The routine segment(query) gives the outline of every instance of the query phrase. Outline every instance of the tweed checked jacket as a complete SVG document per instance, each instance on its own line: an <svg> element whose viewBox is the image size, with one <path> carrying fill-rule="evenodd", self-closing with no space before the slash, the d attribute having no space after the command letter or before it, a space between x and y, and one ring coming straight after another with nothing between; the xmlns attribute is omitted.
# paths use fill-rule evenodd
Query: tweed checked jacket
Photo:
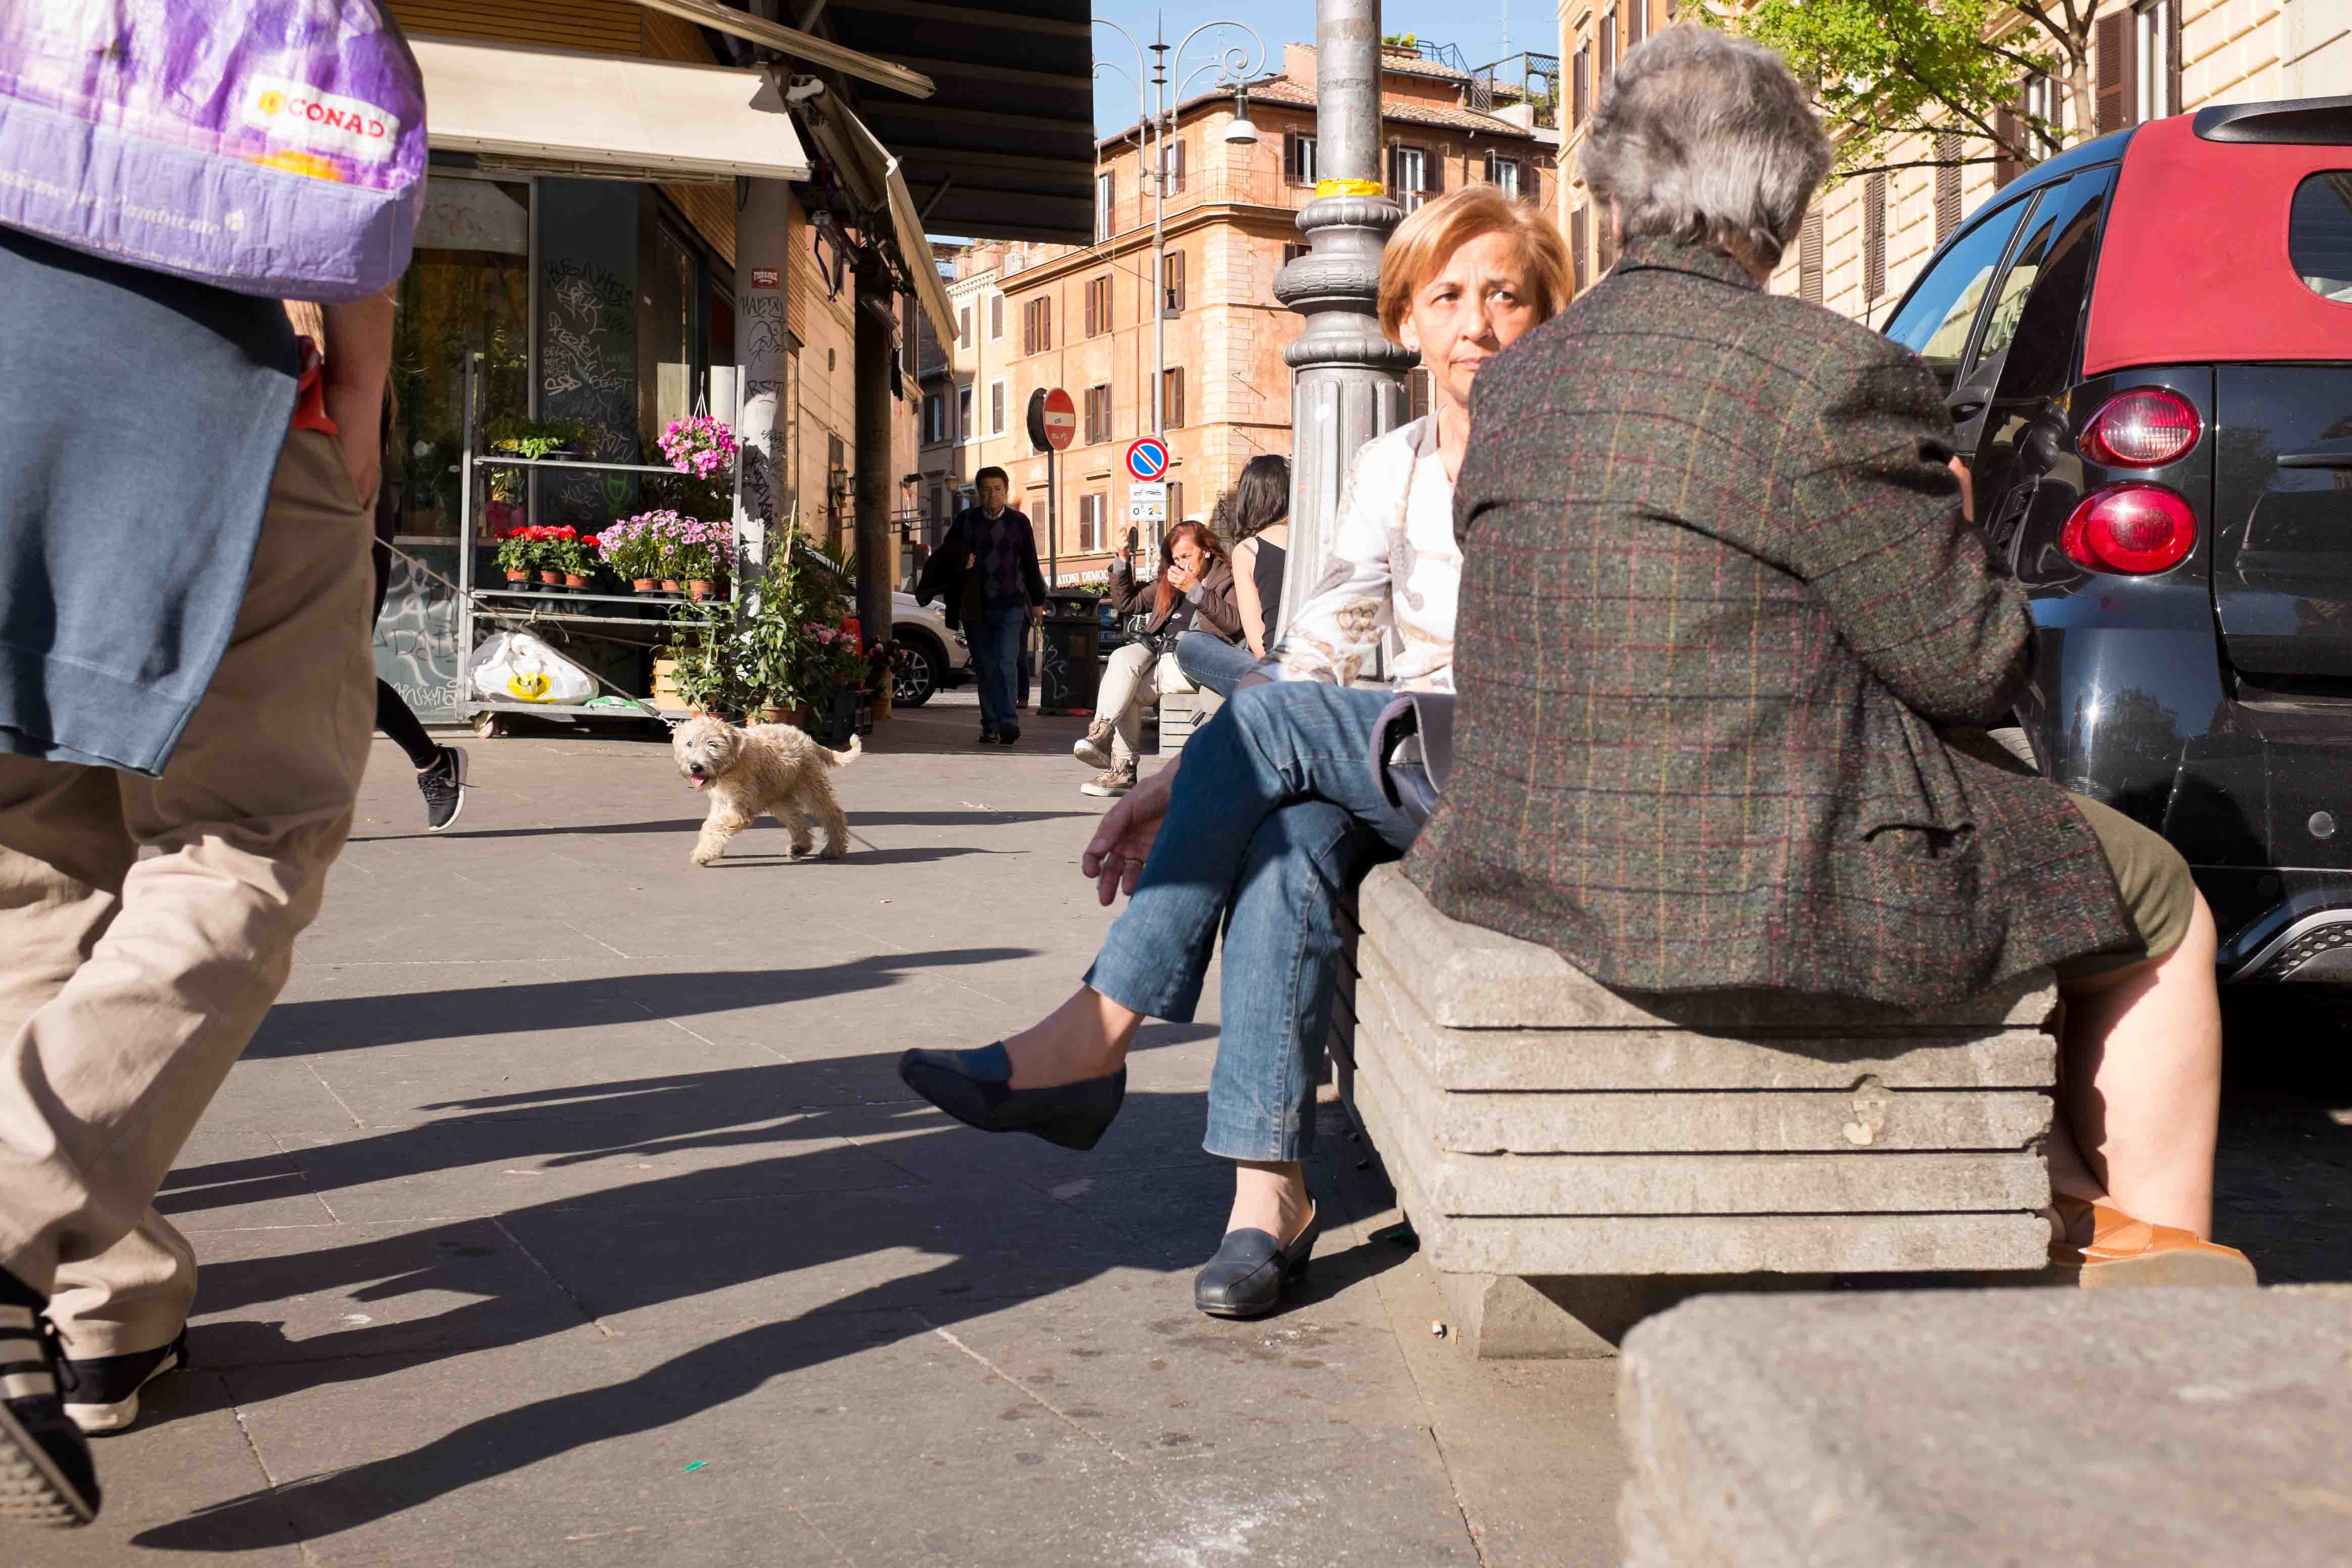
<svg viewBox="0 0 2352 1568"><path fill-rule="evenodd" d="M1551 946L1605 985L1644 992L1773 988L1918 1007L1956 999L2039 965L2131 946L2135 936L2095 833L2058 787L1947 747L1938 729L2004 723L2031 664L2031 627L2021 590L1994 571L1983 536L1962 517L1948 462L1953 433L1932 373L1910 352L1817 306L1762 292L1737 264L1701 248L1650 240L1631 246L1607 279L1480 372L1454 518L1465 558L1458 617L1454 772L1406 871L1452 916Z"/></svg>

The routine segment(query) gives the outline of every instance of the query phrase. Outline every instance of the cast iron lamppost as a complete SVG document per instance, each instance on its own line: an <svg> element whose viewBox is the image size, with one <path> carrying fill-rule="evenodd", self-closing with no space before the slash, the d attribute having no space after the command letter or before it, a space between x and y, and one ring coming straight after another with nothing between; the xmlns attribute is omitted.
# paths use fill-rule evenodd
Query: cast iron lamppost
<svg viewBox="0 0 2352 1568"><path fill-rule="evenodd" d="M1401 423L1405 409L1403 376L1415 357L1383 336L1377 319L1377 296L1384 240L1403 215L1381 182L1380 0L1318 0L1315 193L1296 222L1309 241L1309 252L1281 267L1274 285L1277 299L1307 318L1305 330L1284 352L1293 371L1293 480L1290 552L1276 632L1286 626L1325 572L1348 466L1360 444Z"/></svg>
<svg viewBox="0 0 2352 1568"><path fill-rule="evenodd" d="M1139 162L1154 193L1152 283L1154 362L1150 393L1152 434L1165 434L1165 320L1168 313L1164 272L1164 207L1168 172L1166 145L1173 110L1181 103L1185 87L1203 73L1215 71L1219 86L1231 83L1236 99L1236 119L1224 135L1228 143L1255 143L1257 131L1248 118L1246 85L1263 71L1266 47L1254 30L1238 21L1224 20L1202 23L1173 47L1160 39L1143 47L1125 27L1106 18L1094 17L1094 25L1118 32L1136 52L1136 69L1132 74L1115 63L1098 60L1094 69L1117 71L1137 88L1139 126L1149 126L1150 136L1139 138ZM1182 68L1183 54L1202 34L1227 27L1243 34L1256 49L1254 61L1248 45L1234 44L1186 73ZM1104 211L1098 220L1107 232L1116 214ZM1142 56L1147 47L1154 57L1147 73ZM1172 93L1169 89L1171 65L1179 72ZM1152 97L1147 112L1144 88L1149 82ZM1112 237L1105 231L1097 242Z"/></svg>

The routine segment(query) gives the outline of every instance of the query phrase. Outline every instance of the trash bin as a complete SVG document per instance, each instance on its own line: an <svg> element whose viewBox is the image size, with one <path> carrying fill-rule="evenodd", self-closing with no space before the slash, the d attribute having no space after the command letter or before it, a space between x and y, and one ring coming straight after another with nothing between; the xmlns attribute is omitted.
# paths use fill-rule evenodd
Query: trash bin
<svg viewBox="0 0 2352 1568"><path fill-rule="evenodd" d="M1097 696L1100 670L1097 643L1100 625L1097 597L1083 592L1060 591L1049 592L1047 612L1045 620L1038 711L1045 716L1092 715Z"/></svg>

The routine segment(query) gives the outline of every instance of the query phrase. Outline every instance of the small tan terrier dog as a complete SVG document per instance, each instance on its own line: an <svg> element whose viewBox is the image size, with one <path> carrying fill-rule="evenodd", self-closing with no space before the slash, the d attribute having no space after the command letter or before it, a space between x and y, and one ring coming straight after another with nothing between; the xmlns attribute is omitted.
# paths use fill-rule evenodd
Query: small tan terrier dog
<svg viewBox="0 0 2352 1568"><path fill-rule="evenodd" d="M822 859L837 861L846 854L850 832L828 776L831 770L855 761L863 749L854 735L845 752L819 746L805 732L788 725L768 723L741 728L708 716L689 719L673 736L674 755L691 789L711 795L709 813L699 832L692 857L694 863L707 868L721 859L730 840L763 813L772 814L790 830L792 859L813 852L813 829L821 824L826 836Z"/></svg>

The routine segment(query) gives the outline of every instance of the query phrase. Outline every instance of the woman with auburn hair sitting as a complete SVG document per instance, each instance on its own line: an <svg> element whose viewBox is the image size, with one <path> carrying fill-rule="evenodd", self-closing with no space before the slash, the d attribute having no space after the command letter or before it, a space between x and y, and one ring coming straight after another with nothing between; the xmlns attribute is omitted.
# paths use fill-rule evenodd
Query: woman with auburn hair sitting
<svg viewBox="0 0 2352 1568"><path fill-rule="evenodd" d="M1196 520L1177 523L1163 538L1160 573L1151 584L1138 586L1130 549L1122 544L1110 570L1109 597L1114 612L1123 618L1142 611L1147 616L1142 640L1123 645L1111 655L1103 673L1094 721L1072 750L1080 762L1102 770L1080 788L1082 793L1110 798L1125 794L1136 781L1142 709L1166 691L1196 692L1201 688L1181 670L1174 649L1184 635L1212 635L1229 644L1241 637L1241 619L1234 601L1233 569L1214 531Z"/></svg>
<svg viewBox="0 0 2352 1568"><path fill-rule="evenodd" d="M1026 1131L1070 1148L1092 1147L1123 1099L1128 1048L1146 1017L1190 1021L1222 926L1225 928L1223 1019L1204 1147L1236 1165L1236 1192L1221 1248L1196 1279L1196 1307L1215 1316L1253 1317L1273 1311L1307 1265L1318 1229L1302 1168L1314 1134L1314 1087L1336 988L1340 897L1364 862L1401 852L1412 830L1385 801L1368 761L1372 728L1390 694L1351 685L1392 627L1405 643L1396 677L1421 688L1448 685L1461 559L1454 543L1454 480L1465 456L1473 382L1496 356L1563 307L1571 292L1567 250L1543 214L1487 186L1472 186L1429 204L1399 226L1383 257L1379 317L1388 335L1421 354L1435 387L1433 413L1364 444L1350 469L1328 572L1271 656L1280 680L1251 676L1181 753L1106 814L1081 861L1105 904L1131 894L1080 988L1045 1019L999 1043L971 1051L908 1051L900 1061L901 1078L944 1111L983 1131Z"/></svg>

